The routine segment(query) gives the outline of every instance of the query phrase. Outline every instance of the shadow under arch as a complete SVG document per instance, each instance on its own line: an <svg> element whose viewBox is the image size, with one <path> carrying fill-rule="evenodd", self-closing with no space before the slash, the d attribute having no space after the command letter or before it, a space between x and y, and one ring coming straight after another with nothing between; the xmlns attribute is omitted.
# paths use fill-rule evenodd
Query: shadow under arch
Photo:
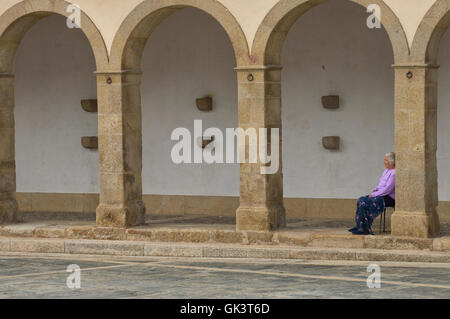
<svg viewBox="0 0 450 319"><path fill-rule="evenodd" d="M261 24L258 29L252 46L251 57L253 64L276 65L281 65L282 49L288 33L297 20L304 14L311 9L329 0L280 0L268 13ZM388 34L393 50L395 63L407 61L410 52L406 36L402 26L398 18L386 4L381 0L347 0L356 3L366 8L372 4L376 4L380 6L382 23Z"/></svg>
<svg viewBox="0 0 450 319"><path fill-rule="evenodd" d="M410 60L417 63L432 64L436 64L441 40L450 25L450 0L438 0L427 12L421 22L414 37L411 52Z"/></svg>
<svg viewBox="0 0 450 319"><path fill-rule="evenodd" d="M249 50L246 38L239 24L233 15L221 4L216 0L204 0L200 1L192 0L169 0L161 1L145 0L130 13L121 25L114 39L111 51L110 67L116 70L139 70L141 65L142 56L148 39L157 26L161 23L169 16L177 11L187 7L196 8L212 16L225 30L232 44L237 65L247 65L249 58Z"/></svg>
<svg viewBox="0 0 450 319"><path fill-rule="evenodd" d="M67 17L71 14L66 11L68 7L72 3L62 0L36 1L25 0L13 6L0 16L0 73L12 73L14 66L15 57L22 40L30 28L45 17L55 14ZM88 40L95 57L96 65L97 69L104 69L108 64L108 54L104 40L100 32L87 14L81 11L81 29Z"/></svg>

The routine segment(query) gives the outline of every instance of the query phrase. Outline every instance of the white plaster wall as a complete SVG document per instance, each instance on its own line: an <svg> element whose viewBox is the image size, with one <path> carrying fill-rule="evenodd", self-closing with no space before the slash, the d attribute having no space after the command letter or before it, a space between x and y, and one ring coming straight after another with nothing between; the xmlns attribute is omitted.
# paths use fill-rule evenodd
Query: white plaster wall
<svg viewBox="0 0 450 319"><path fill-rule="evenodd" d="M437 156L439 193L439 200L446 201L450 201L450 116L450 32L447 31L441 41L440 51L439 53L438 62L440 66L438 81L438 145Z"/></svg>
<svg viewBox="0 0 450 319"><path fill-rule="evenodd" d="M204 130L209 127L218 127L224 132L227 127L237 127L238 122L237 109L237 81L234 69L236 65L232 46L225 32L213 18L197 9L187 8L172 15L157 28L148 41L144 54L142 67L144 74L142 83L143 125L143 191L147 194L221 195L239 196L239 166L235 164L174 164L171 159L171 151L175 143L170 139L172 131L178 127L186 127L193 133L195 119L203 120ZM209 94L213 96L213 112L203 112L198 110L195 103L196 99Z"/></svg>
<svg viewBox="0 0 450 319"><path fill-rule="evenodd" d="M21 192L94 193L98 192L98 152L84 149L81 145L81 136L97 136L97 114L83 111L80 104L81 99L96 98L95 67L94 59L89 43L80 30L67 28L63 17L51 16L39 22L27 34L19 49L16 61L15 73L16 77L15 98L17 190Z"/></svg>
<svg viewBox="0 0 450 319"><path fill-rule="evenodd" d="M383 169L383 154L393 149L394 139L392 50L384 30L368 30L365 26L365 9L343 0L343 7L330 3L314 9L300 19L288 36L283 57L284 184L286 197L354 198L370 190L376 183ZM204 119L204 127L215 126L223 129L237 126L237 100L235 66L232 47L224 31L211 17L195 9L186 9L175 14L159 26L148 42L143 61L142 101L143 105L143 185L145 194L222 195L237 196L239 188L238 165L174 165L170 160L170 151L174 143L169 138L174 128L183 126L192 129L194 119ZM81 98L95 98L94 60L87 41L79 30L67 30L62 18L50 17L36 25L27 35L19 51L16 66L16 153L18 192L35 192L89 193L98 191L98 153L83 149L80 144L80 136L97 135L96 115L83 112L79 103ZM448 127L450 92L446 89L450 84L450 36L448 32L443 40L440 57L438 160L440 200L450 200L450 146L447 142L450 131ZM336 111L325 111L321 105L321 95L340 94L343 108ZM342 151L333 153L322 149L321 138L327 135L342 136ZM195 98L211 93L214 98L214 112L206 113L196 110Z"/></svg>
<svg viewBox="0 0 450 319"><path fill-rule="evenodd" d="M313 9L300 18L291 31L288 36L283 55L283 96L284 146L283 150L284 164L284 192L286 197L341 198L354 198L368 193L375 187L384 168L383 162L384 154L394 150L394 124L393 55L388 37L384 29L368 29L366 25L367 16L364 9L358 5L344 0L337 0ZM339 95L341 99L341 108L333 111L323 109L320 98L326 95ZM341 150L337 152L326 151L322 145L322 136L341 136Z"/></svg>

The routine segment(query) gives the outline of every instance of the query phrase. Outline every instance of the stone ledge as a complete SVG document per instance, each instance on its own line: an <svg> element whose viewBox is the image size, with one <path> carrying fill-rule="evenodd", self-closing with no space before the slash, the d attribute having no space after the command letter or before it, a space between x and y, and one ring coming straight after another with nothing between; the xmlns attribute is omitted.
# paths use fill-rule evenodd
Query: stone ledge
<svg viewBox="0 0 450 319"><path fill-rule="evenodd" d="M365 248L364 239L365 236L345 235L341 234L319 233L315 233L311 235L311 239L306 246L315 247L342 248Z"/></svg>
<svg viewBox="0 0 450 319"><path fill-rule="evenodd" d="M154 226L131 228L127 229L107 227L58 225L45 225L41 223L31 224L18 224L6 226L0 226L0 237L28 238L63 239L79 240L78 239L145 242L198 243L233 244L248 245L268 245L279 246L337 248L400 250L415 250L450 251L450 236L431 239L401 237L395 237L387 235L367 236L354 236L342 231L303 230L295 231L255 232L201 228L159 228Z"/></svg>
<svg viewBox="0 0 450 319"><path fill-rule="evenodd" d="M282 246L252 246L221 244L187 244L136 242L130 241L92 240L49 239L25 238L26 239L0 237L0 252L60 253L69 254L74 254L128 256L183 257L214 258L245 258L278 259L327 260L370 261L409 262L450 263L450 252L435 252L411 250L356 249L322 248Z"/></svg>

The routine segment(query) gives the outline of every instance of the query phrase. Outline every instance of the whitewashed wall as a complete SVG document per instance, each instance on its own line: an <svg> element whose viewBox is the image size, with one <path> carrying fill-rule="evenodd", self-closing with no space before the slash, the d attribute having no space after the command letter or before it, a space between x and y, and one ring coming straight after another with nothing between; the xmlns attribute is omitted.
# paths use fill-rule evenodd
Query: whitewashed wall
<svg viewBox="0 0 450 319"><path fill-rule="evenodd" d="M17 190L23 192L98 193L98 153L84 149L81 145L81 136L97 136L97 114L83 111L80 104L81 99L96 98L95 67L94 57L88 41L79 29L67 29L65 19L58 16L51 16L41 21L28 32L20 47L16 61L15 73L16 77L15 100Z"/></svg>
<svg viewBox="0 0 450 319"><path fill-rule="evenodd" d="M283 55L284 186L286 197L352 198L369 191L376 183L383 169L383 154L393 149L394 141L392 49L384 30L368 30L365 26L366 13L361 7L344 1L341 5L331 2L314 9L300 19L288 36ZM193 119L203 119L204 127L215 126L223 129L237 126L237 95L233 51L224 31L210 16L193 9L184 9L166 20L151 37L144 54L142 92L143 114L143 184L145 194L226 195L237 196L239 191L238 165L200 165L176 166L170 162L170 151L173 145L169 135L175 127L193 128ZM83 149L80 144L81 136L97 134L96 117L81 110L79 99L95 97L94 60L87 41L78 30L66 30L63 19L51 17L36 25L26 37L18 54L16 72L16 149L18 192L98 193L98 174L97 153ZM450 94L446 89L450 83L450 37L447 33L443 41L440 61L441 65L439 115L439 148L438 155L440 200L450 200L450 150L448 121ZM342 151L330 153L321 147L321 137L328 135L342 136ZM321 105L321 95L336 94L341 95L342 109L328 112ZM207 94L214 96L214 111L207 113L197 111L194 99Z"/></svg>
<svg viewBox="0 0 450 319"><path fill-rule="evenodd" d="M239 166L235 164L185 164L175 165L171 159L171 149L175 143L170 139L172 131L178 127L186 127L193 133L195 119L203 120L204 129L211 127L221 128L224 133L227 127L237 127L238 122L237 105L237 78L234 69L236 65L232 46L225 32L213 18L199 10L193 9L186 9L173 14L157 28L150 38L144 51L143 64L142 98L143 110L143 192L149 194L219 195L237 196L239 192ZM206 95L213 95L213 111L209 112L198 111L195 100Z"/></svg>
<svg viewBox="0 0 450 319"><path fill-rule="evenodd" d="M345 1L336 1L327 3L308 12L298 20L289 34L284 50L283 61L284 72L283 78L284 162L284 174L285 196L290 197L337 198L352 198L367 194L375 187L384 168L383 159L386 152L394 151L394 94L393 53L388 37L384 29L369 29L366 24L367 14L361 6ZM342 108L332 111L324 109L321 103L321 97L327 95L340 95ZM331 152L322 147L322 136L341 136L341 151Z"/></svg>
<svg viewBox="0 0 450 319"><path fill-rule="evenodd" d="M439 66L440 64L438 83L439 83L438 92L438 144L437 159L438 167L439 199L448 201L450 198L450 33L448 30L441 41L440 51L438 60Z"/></svg>

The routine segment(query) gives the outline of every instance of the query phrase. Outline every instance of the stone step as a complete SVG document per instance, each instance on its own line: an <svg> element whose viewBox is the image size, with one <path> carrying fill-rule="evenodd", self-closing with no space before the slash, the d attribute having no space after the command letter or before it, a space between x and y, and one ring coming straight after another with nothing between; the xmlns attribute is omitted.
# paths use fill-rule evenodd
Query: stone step
<svg viewBox="0 0 450 319"><path fill-rule="evenodd" d="M7 237L77 239L138 241L149 242L190 243L207 243L226 244L287 246L304 247L331 248L372 249L397 250L415 250L450 251L450 236L426 239L422 238L396 237L388 235L366 236L356 236L343 231L305 230L293 232L287 231L263 232L254 232L201 228L173 228L159 227L154 225L150 227L139 227L127 229L104 227L97 227L90 225L81 226L73 225L54 225L34 223L25 223L0 227L0 236Z"/></svg>
<svg viewBox="0 0 450 319"><path fill-rule="evenodd" d="M44 253L102 255L127 256L184 257L213 258L251 258L274 259L317 260L379 261L400 262L445 263L450 263L450 252L439 252L408 250L355 249L329 248L280 246L259 246L215 244L160 243L136 241L96 240L70 239L49 239L0 237L0 252L11 252Z"/></svg>

